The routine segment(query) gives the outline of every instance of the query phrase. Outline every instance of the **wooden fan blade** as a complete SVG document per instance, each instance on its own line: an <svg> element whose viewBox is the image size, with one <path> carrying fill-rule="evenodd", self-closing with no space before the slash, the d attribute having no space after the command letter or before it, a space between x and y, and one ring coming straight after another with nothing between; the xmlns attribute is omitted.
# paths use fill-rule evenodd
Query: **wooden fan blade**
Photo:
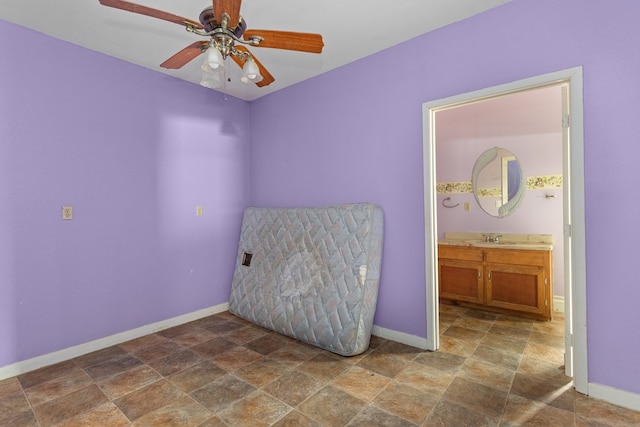
<svg viewBox="0 0 640 427"><path fill-rule="evenodd" d="M258 44L253 46L283 49L313 53L321 53L324 45L321 34L266 30L246 30L243 35L244 39L248 41L255 37L259 37L263 40Z"/></svg>
<svg viewBox="0 0 640 427"><path fill-rule="evenodd" d="M204 27L200 23L180 16L145 6L132 3L122 0L99 0L100 4L110 7L144 15L160 19L174 23L187 26L188 25L201 29Z"/></svg>
<svg viewBox="0 0 640 427"><path fill-rule="evenodd" d="M179 69L198 56L203 52L201 48L209 43L206 41L198 41L188 46L175 54L160 65L161 67L169 69Z"/></svg>
<svg viewBox="0 0 640 427"><path fill-rule="evenodd" d="M252 57L259 69L261 75L263 79L255 84L259 87L263 87L268 85L275 81L275 79L254 55L251 53ZM231 57L237 65L241 68L243 67L246 60L245 58L240 58L232 54ZM242 46L236 46L236 49L239 51L250 53L246 47Z"/></svg>
<svg viewBox="0 0 640 427"><path fill-rule="evenodd" d="M212 0L213 8L214 15L215 19L218 23L222 23L222 17L223 13L227 13L230 17L229 21L228 26L231 29L235 28L238 24L240 17L241 0Z"/></svg>

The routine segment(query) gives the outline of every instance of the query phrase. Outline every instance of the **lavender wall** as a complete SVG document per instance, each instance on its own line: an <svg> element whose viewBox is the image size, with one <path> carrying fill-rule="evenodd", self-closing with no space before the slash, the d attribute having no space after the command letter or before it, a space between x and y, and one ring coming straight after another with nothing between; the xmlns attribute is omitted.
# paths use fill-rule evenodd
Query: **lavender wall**
<svg viewBox="0 0 640 427"><path fill-rule="evenodd" d="M636 306L640 296L636 249L640 234L637 224L640 201L629 189L639 181L640 125L637 115L640 102L640 56L636 54L640 31L636 21L640 13L640 3L634 0L618 0L613 8L609 0L515 0L503 6L403 44L251 103L252 122L251 180L252 204L263 206L319 205L343 202L371 201L385 208L385 244L376 325L425 337L425 296L421 103L580 65L584 66L584 122L585 160L589 381L639 393L640 389L640 337L626 332L640 323L640 311Z"/></svg>
<svg viewBox="0 0 640 427"><path fill-rule="evenodd" d="M248 159L249 138L248 103L232 98L225 102L220 94L0 21L1 58L0 78L0 367L51 352L228 301L242 210L249 202ZM73 205L74 219L66 222L61 219L61 205ZM204 206L204 216L195 217L196 205Z"/></svg>

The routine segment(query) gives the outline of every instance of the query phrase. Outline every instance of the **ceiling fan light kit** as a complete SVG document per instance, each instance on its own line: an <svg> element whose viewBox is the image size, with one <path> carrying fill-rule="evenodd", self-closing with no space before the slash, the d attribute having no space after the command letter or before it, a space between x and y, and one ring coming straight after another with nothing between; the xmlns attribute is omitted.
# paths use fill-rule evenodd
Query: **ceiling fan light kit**
<svg viewBox="0 0 640 427"><path fill-rule="evenodd" d="M220 89L223 85L223 76L219 73L214 73L204 72L200 83L201 86L212 89Z"/></svg>
<svg viewBox="0 0 640 427"><path fill-rule="evenodd" d="M201 69L203 73L200 85L209 88L221 88L225 79L225 61L230 57L242 70L241 81L245 83L255 83L259 88L271 84L275 79L253 54L245 46L282 49L321 54L324 44L320 34L267 30L247 30L247 24L240 14L241 0L212 0L212 6L206 8L200 13L198 22L159 10L121 0L99 0L100 4L111 7L160 19L184 26L188 32L204 37L209 37L208 41L195 42L175 54L159 66L169 69L179 69L201 54L205 54Z"/></svg>
<svg viewBox="0 0 640 427"><path fill-rule="evenodd" d="M204 62L201 67L203 71L212 72L224 68L224 59L221 53L218 49L212 48L214 49L209 48L211 49L207 49Z"/></svg>

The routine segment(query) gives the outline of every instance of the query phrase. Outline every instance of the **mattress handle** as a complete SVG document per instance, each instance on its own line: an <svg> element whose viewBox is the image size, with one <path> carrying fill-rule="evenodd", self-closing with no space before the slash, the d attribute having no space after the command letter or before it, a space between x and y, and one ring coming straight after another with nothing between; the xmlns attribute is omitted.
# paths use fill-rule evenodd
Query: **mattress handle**
<svg viewBox="0 0 640 427"><path fill-rule="evenodd" d="M359 283L361 287L364 287L365 286L367 270L367 266L366 265L362 265L359 267L359 271L358 282Z"/></svg>

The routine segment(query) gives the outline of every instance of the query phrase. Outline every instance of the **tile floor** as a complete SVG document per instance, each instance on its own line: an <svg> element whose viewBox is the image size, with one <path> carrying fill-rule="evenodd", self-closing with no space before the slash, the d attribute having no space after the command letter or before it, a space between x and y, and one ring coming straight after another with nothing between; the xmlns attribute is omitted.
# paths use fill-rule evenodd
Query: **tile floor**
<svg viewBox="0 0 640 427"><path fill-rule="evenodd" d="M574 393L570 379L563 375L563 319L550 322L537 322L452 306L441 306L441 351L427 352L375 337L365 354L349 358L341 357L254 326L226 312L147 336L0 382L0 426L243 426L401 426L640 425L640 414Z"/></svg>

